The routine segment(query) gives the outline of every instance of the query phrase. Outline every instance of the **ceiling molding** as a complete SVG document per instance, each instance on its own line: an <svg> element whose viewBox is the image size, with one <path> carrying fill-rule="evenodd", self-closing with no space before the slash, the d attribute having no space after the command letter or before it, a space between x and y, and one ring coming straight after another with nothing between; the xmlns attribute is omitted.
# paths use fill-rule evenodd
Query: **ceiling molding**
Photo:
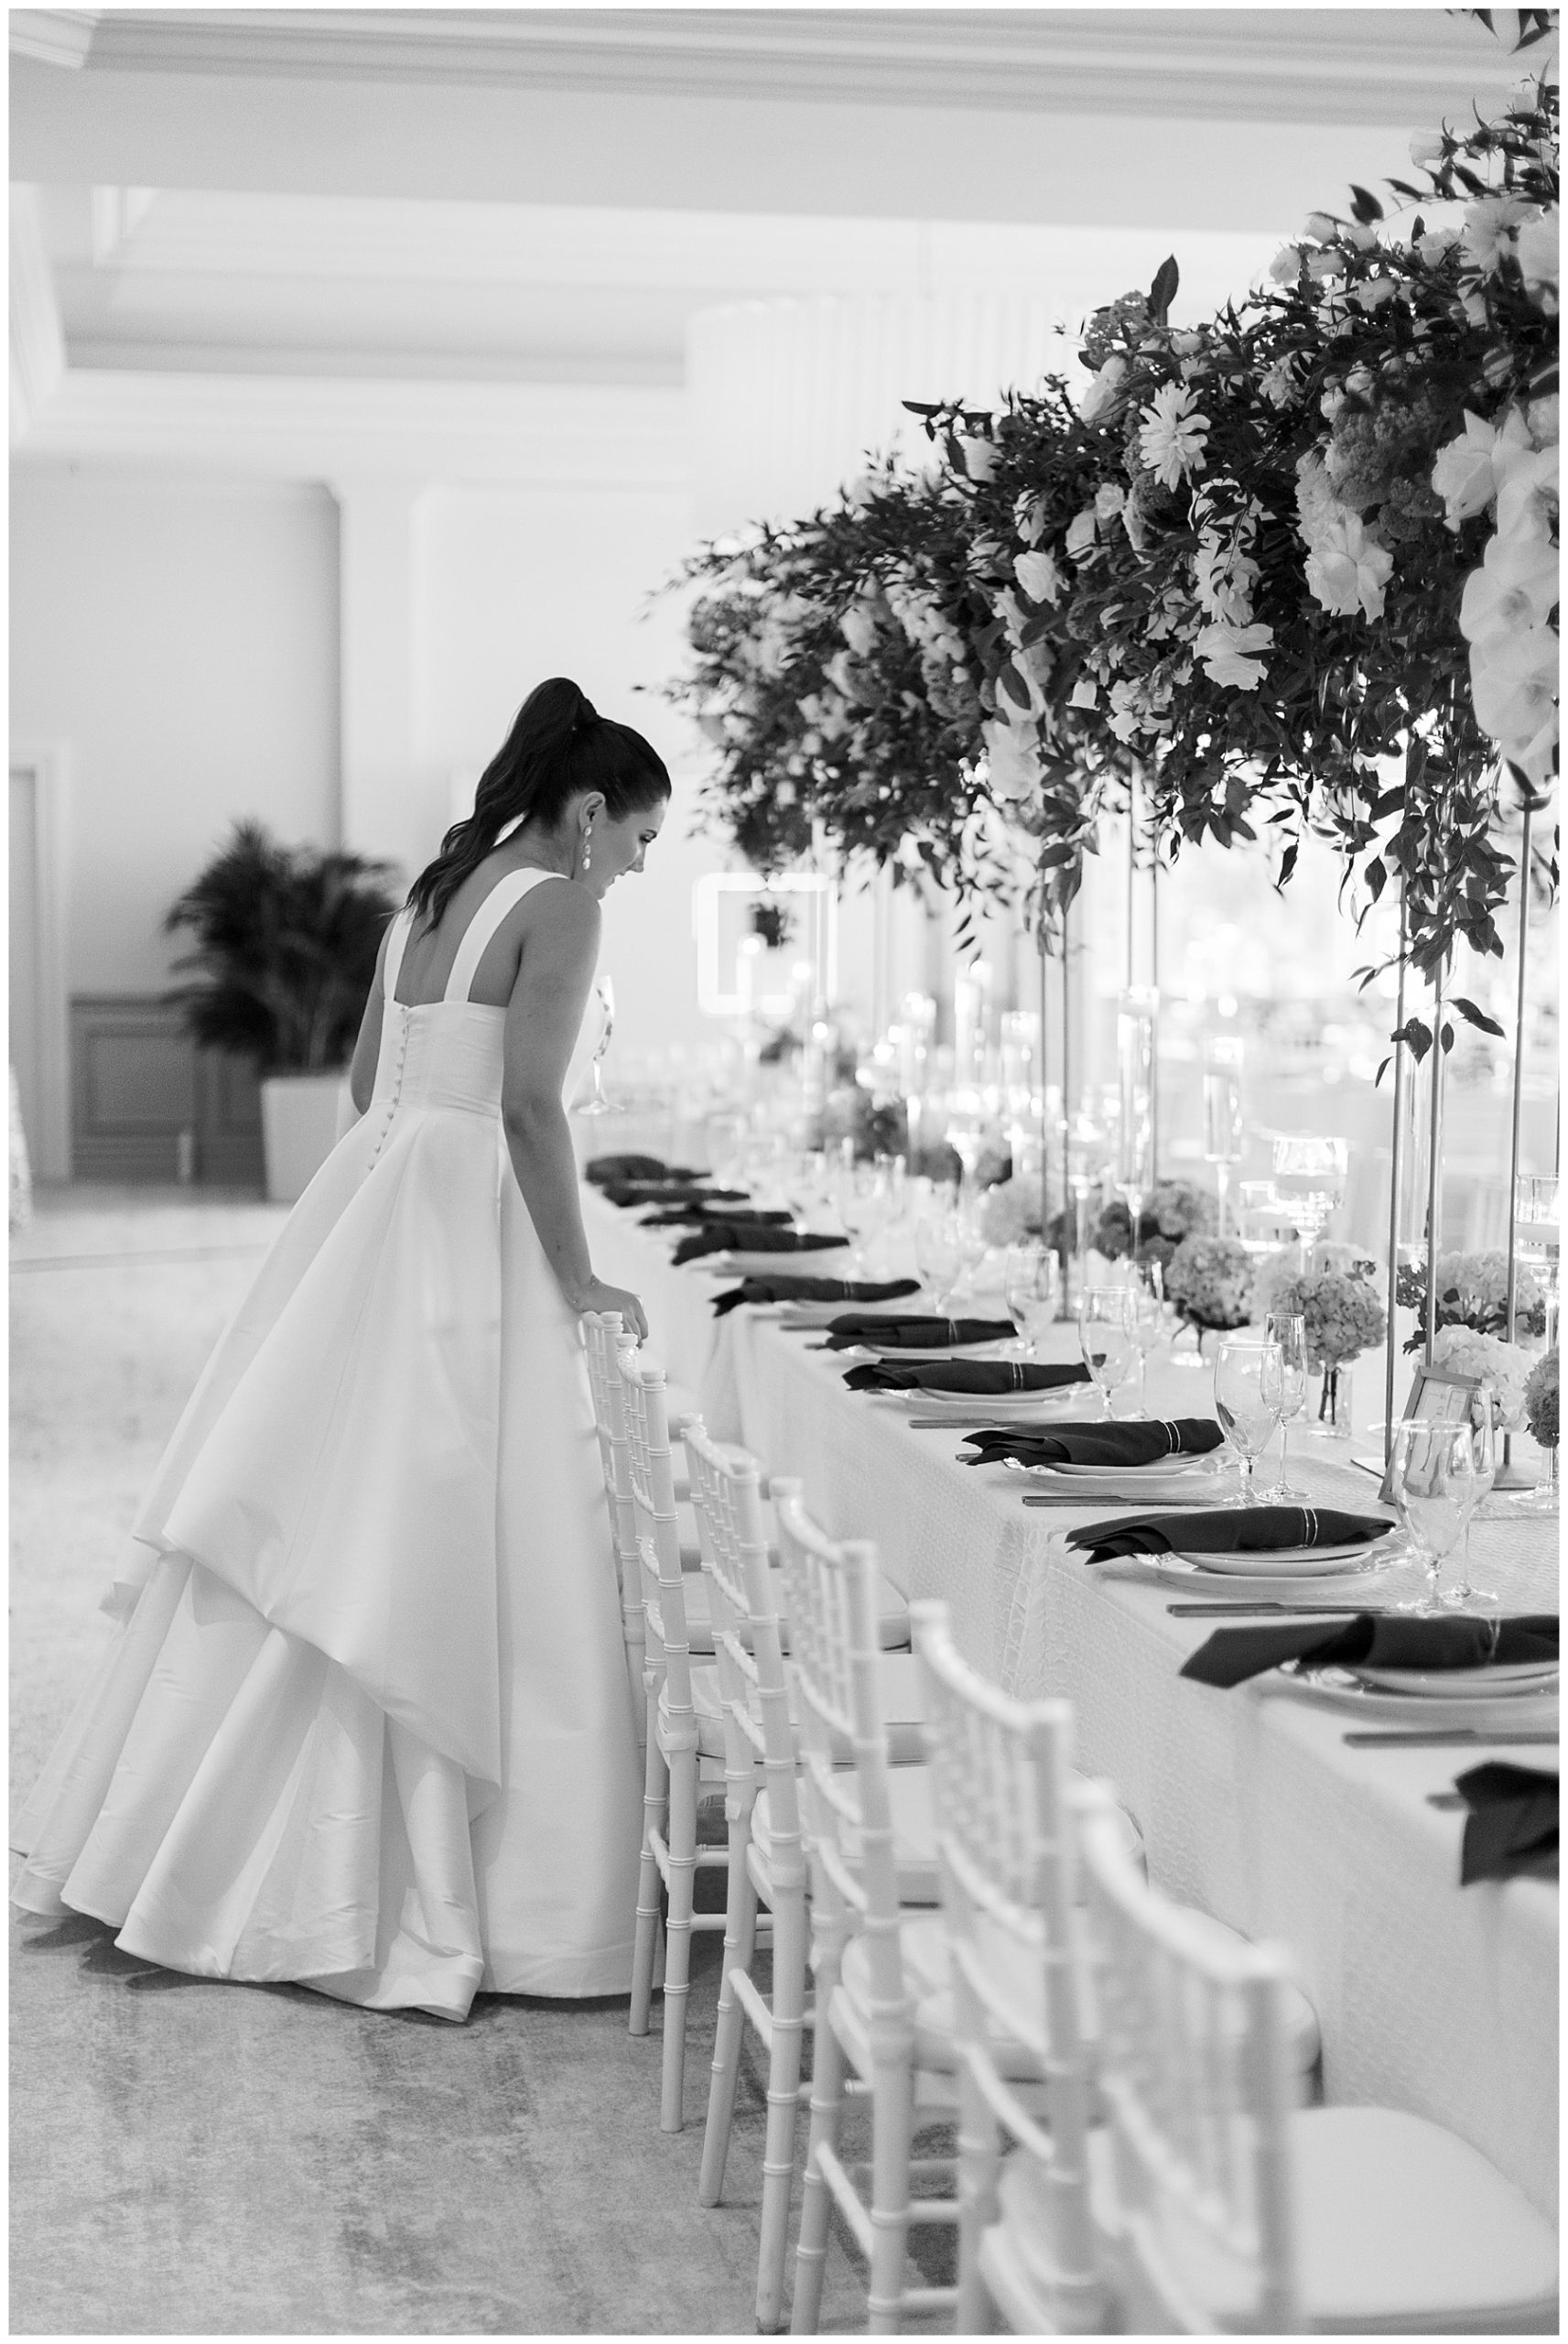
<svg viewBox="0 0 1568 2344"><path fill-rule="evenodd" d="M584 9L116 10L100 15L87 59L90 71L481 83L538 89L942 107L1357 123L1421 122L1460 86L1510 83L1519 71L1500 44L1440 8L1304 9Z"/></svg>
<svg viewBox="0 0 1568 2344"><path fill-rule="evenodd" d="M687 472L687 405L681 391L574 385L508 385L216 375L70 369L36 411L16 453L23 461L132 463L293 480L329 480L351 472L454 482L481 480L544 486L685 489Z"/></svg>
<svg viewBox="0 0 1568 2344"><path fill-rule="evenodd" d="M9 237L9 308L11 400L10 434L13 447L23 441L59 387L66 371L66 354L60 318L43 237L38 190L32 186L19 185L12 187Z"/></svg>
<svg viewBox="0 0 1568 2344"><path fill-rule="evenodd" d="M78 71L85 64L101 12L93 11L11 9L8 13L9 52L47 64Z"/></svg>

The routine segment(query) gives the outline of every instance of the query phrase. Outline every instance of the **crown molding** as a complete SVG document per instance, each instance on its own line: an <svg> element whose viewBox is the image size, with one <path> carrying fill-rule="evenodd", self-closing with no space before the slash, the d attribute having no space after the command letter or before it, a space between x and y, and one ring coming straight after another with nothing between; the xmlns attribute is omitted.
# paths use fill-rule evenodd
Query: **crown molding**
<svg viewBox="0 0 1568 2344"><path fill-rule="evenodd" d="M69 368L38 408L16 451L23 461L134 464L302 481L327 481L350 473L553 486L684 490L688 473L685 394L663 388L222 375Z"/></svg>
<svg viewBox="0 0 1568 2344"><path fill-rule="evenodd" d="M32 185L12 187L9 236L9 303L11 407L10 431L13 447L23 441L58 390L66 372L66 354L59 313L44 242L38 191Z"/></svg>
<svg viewBox="0 0 1568 2344"><path fill-rule="evenodd" d="M644 95L784 100L908 106L1337 122L1420 122L1463 87L1510 83L1519 71L1500 45L1439 8L1329 9L584 9L115 10L98 16L86 61L91 71L480 83Z"/></svg>
<svg viewBox="0 0 1568 2344"><path fill-rule="evenodd" d="M101 11L12 9L8 13L8 38L10 53L47 64L78 71L86 63Z"/></svg>

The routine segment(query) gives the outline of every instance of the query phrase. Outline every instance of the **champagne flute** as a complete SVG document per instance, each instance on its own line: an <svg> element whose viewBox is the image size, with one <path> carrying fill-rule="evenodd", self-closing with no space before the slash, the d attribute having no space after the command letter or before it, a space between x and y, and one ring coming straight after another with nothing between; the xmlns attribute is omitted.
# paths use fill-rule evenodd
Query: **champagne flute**
<svg viewBox="0 0 1568 2344"><path fill-rule="evenodd" d="M1218 1346L1215 1372L1216 1412L1227 1439L1238 1458L1241 1479L1239 1504L1259 1503L1252 1485L1256 1460L1266 1446L1279 1416L1282 1363L1280 1345L1271 1340L1226 1338Z"/></svg>
<svg viewBox="0 0 1568 2344"><path fill-rule="evenodd" d="M1443 1562L1460 1542L1476 1501L1475 1460L1472 1427L1455 1419L1413 1418L1394 1425L1390 1464L1390 1487L1411 1550L1426 1570L1428 1584L1422 1596L1390 1608L1421 1616L1434 1615L1446 1606L1439 1587Z"/></svg>
<svg viewBox="0 0 1568 2344"><path fill-rule="evenodd" d="M1456 1609L1474 1603L1491 1605L1501 1601L1495 1591L1475 1586L1470 1579L1470 1525L1476 1511L1493 1487L1497 1467L1497 1413L1495 1387L1484 1381L1478 1387L1464 1394L1460 1413L1454 1421L1470 1434L1473 1468L1473 1494L1464 1514L1458 1566L1458 1583L1439 1593L1438 1601Z"/></svg>
<svg viewBox="0 0 1568 2344"><path fill-rule="evenodd" d="M1039 1241L1016 1244L1007 1250L1004 1275L1004 1298L1021 1336L1020 1355L1030 1360L1037 1359L1039 1339L1055 1319L1060 1289L1060 1265L1054 1248Z"/></svg>
<svg viewBox="0 0 1568 2344"><path fill-rule="evenodd" d="M1152 1256L1143 1262L1132 1261L1126 1287L1131 1329L1136 1353L1136 1404L1130 1413L1134 1418L1147 1419L1146 1385L1148 1354L1164 1332L1165 1312L1162 1264Z"/></svg>
<svg viewBox="0 0 1568 2344"><path fill-rule="evenodd" d="M606 974L597 978L594 992L601 1015L600 1034L590 1062L591 1091L589 1097L576 1106L573 1112L583 1116L595 1116L625 1111L605 1095L601 1073L601 1063L608 1050L613 1032L615 1007L613 984L610 976Z"/></svg>
<svg viewBox="0 0 1568 2344"><path fill-rule="evenodd" d="M1281 1354L1280 1402L1279 1414L1281 1446L1279 1479L1265 1493L1270 1503L1303 1503L1308 1493L1289 1484L1287 1470L1288 1422L1304 1408L1307 1384L1307 1362L1303 1315L1270 1311L1264 1320L1265 1336L1278 1344Z"/></svg>
<svg viewBox="0 0 1568 2344"><path fill-rule="evenodd" d="M1076 1316L1080 1352L1099 1394L1106 1420L1114 1416L1111 1394L1124 1384L1133 1368L1135 1351L1129 1291L1125 1286L1089 1287L1084 1293Z"/></svg>
<svg viewBox="0 0 1568 2344"><path fill-rule="evenodd" d="M963 1265L963 1254L956 1216L949 1210L937 1210L918 1221L914 1234L914 1252L917 1269L937 1308L945 1313L949 1308Z"/></svg>

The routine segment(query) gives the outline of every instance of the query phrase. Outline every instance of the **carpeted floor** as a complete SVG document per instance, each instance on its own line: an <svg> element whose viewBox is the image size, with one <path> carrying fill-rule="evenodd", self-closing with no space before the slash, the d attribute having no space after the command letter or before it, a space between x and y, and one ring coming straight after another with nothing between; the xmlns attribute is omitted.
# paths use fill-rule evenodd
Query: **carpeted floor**
<svg viewBox="0 0 1568 2344"><path fill-rule="evenodd" d="M719 1946L699 1938L688 2032L685 2132L658 2132L659 2035L629 2037L623 2000L573 2005L481 1996L466 2025L354 2011L296 1987L239 1987L185 1978L122 1954L99 1923L13 1924L10 2277L13 2333L161 2334L752 2333L764 2100L753 2053L742 2079L726 2205L708 2211L696 2203ZM13 1566L11 1751L13 1804L24 1798L110 1630L96 1608L139 1496L203 1360L284 1217L281 1208L189 1192L76 1188L40 1193L35 1222L12 1241L11 1344ZM865 2328L864 2270L840 2234L829 2258L823 2327L839 2332ZM950 2277L948 2234L928 2232L919 2252L926 2282ZM866 2114L857 2111L845 2148L865 2155Z"/></svg>

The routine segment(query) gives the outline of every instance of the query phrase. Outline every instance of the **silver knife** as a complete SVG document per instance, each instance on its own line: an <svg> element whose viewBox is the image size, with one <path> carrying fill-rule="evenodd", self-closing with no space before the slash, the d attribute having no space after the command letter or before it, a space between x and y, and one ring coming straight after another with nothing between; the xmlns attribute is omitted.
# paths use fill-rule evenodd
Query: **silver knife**
<svg viewBox="0 0 1568 2344"><path fill-rule="evenodd" d="M1375 1604L1294 1603L1259 1601L1254 1602L1210 1601L1168 1602L1166 1612L1176 1616L1256 1617L1302 1616L1323 1617L1390 1616L1389 1608Z"/></svg>
<svg viewBox="0 0 1568 2344"><path fill-rule="evenodd" d="M1449 1730L1414 1730L1361 1731L1346 1732L1341 1737L1346 1745L1362 1748L1401 1746L1416 1747L1541 1745L1557 1747L1560 1734L1554 1730L1529 1731L1519 1729L1487 1731L1480 1728L1459 1728Z"/></svg>

